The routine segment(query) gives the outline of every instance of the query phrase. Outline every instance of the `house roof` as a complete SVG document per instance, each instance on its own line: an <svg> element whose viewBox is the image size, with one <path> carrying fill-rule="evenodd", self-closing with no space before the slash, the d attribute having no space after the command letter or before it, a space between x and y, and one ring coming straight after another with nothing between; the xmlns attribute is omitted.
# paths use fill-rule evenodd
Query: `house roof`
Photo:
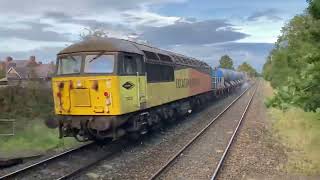
<svg viewBox="0 0 320 180"><path fill-rule="evenodd" d="M23 67L10 67L10 68L7 73L8 74L14 73L18 75L16 76L20 76L18 77L22 79L28 78L29 73L27 68ZM9 77L10 79L10 76Z"/></svg>
<svg viewBox="0 0 320 180"><path fill-rule="evenodd" d="M35 69L35 73L36 73L38 77L49 77L47 76L51 74L54 73L55 68L54 65L50 64L40 64L36 66Z"/></svg>
<svg viewBox="0 0 320 180"><path fill-rule="evenodd" d="M38 64L35 62L28 60L13 60L15 61L6 62L7 67L6 65L7 72L9 79L12 78L17 78L26 79L31 77L34 78L42 78L49 77L47 76L54 72L55 68L56 67L52 64ZM34 63L34 66L28 66L33 63Z"/></svg>
<svg viewBox="0 0 320 180"><path fill-rule="evenodd" d="M15 60L11 61L7 63L7 69L10 69L12 67L23 67L27 66L30 62L29 60Z"/></svg>

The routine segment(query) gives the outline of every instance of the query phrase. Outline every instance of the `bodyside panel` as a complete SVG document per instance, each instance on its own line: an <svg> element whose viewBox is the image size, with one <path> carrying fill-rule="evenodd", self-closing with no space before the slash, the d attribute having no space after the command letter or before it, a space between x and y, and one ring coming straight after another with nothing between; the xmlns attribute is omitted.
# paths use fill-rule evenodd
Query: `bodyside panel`
<svg viewBox="0 0 320 180"><path fill-rule="evenodd" d="M184 68L182 69L176 69L174 73L175 73L174 81L170 82L166 82L150 83L147 84L147 106L150 107L156 106L188 97L206 92L211 91L211 79L210 75L196 70L191 68Z"/></svg>

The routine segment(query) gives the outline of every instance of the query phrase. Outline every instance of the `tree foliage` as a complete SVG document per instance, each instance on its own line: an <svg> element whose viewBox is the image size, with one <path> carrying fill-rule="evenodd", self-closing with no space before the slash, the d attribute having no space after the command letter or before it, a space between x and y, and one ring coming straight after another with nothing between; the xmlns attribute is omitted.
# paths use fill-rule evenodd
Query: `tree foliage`
<svg viewBox="0 0 320 180"><path fill-rule="evenodd" d="M309 4L308 10L311 15L315 18L320 19L320 1L318 0L307 0L307 1Z"/></svg>
<svg viewBox="0 0 320 180"><path fill-rule="evenodd" d="M225 55L221 57L219 61L220 65L219 66L220 68L233 69L234 69L233 64L233 60L227 55Z"/></svg>
<svg viewBox="0 0 320 180"><path fill-rule="evenodd" d="M295 16L285 27L283 27L281 36L277 40L275 47L271 52L263 68L263 75L265 79L270 81L272 86L278 90L274 98L270 101L269 105L285 109L290 105L301 107L307 111L316 111L320 106L320 20L319 16L320 12L319 4L320 0L310 0L308 10L304 14Z"/></svg>
<svg viewBox="0 0 320 180"><path fill-rule="evenodd" d="M246 72L249 76L254 77L258 76L258 74L256 70L249 64L246 62L242 63L242 64L238 66L237 70L242 72Z"/></svg>
<svg viewBox="0 0 320 180"><path fill-rule="evenodd" d="M80 32L80 39L83 40L87 40L91 38L95 38L97 37L99 38L108 37L107 34L108 34L105 30L97 28L86 28L85 31L84 30L81 34Z"/></svg>

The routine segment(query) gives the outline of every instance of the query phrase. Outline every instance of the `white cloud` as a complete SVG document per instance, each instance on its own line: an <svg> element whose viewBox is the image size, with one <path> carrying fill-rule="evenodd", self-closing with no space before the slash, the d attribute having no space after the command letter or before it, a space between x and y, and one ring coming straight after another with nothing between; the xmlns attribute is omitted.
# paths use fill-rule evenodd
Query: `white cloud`
<svg viewBox="0 0 320 180"><path fill-rule="evenodd" d="M266 57L270 51L273 47L273 44L263 43L243 43L227 42L229 43L210 44L204 45L198 46L200 45L188 45L170 46L166 48L168 49L177 52L206 61L211 66L215 67L219 65L219 60L221 56L227 54L233 59L235 67L246 61L259 71L261 71Z"/></svg>
<svg viewBox="0 0 320 180"><path fill-rule="evenodd" d="M248 43L275 43L281 31L281 26L282 28L286 20L273 21L263 17L264 18L260 18L256 21L240 21L234 22L239 32L245 33L251 35L245 38L237 41L237 42Z"/></svg>
<svg viewBox="0 0 320 180"><path fill-rule="evenodd" d="M186 0L130 0L126 1L108 0L56 0L33 0L31 4L29 1L12 0L10 1L0 1L0 31L3 34L10 34L10 38L1 36L0 48L4 48L9 51L26 51L32 48L38 48L44 45L50 44L54 46L57 44L64 44L67 42L59 42L62 38L58 42L50 43L43 41L51 38L45 36L49 32L60 34L69 39L69 41L74 41L79 39L79 35L86 28L95 27L106 29L109 36L121 38L126 38L129 34L138 33L140 27L145 26L153 26L158 27L172 24L180 18L164 16L149 11L149 6L156 4L173 3L180 3ZM61 19L57 19L57 17L45 17L48 12L54 12L62 14ZM23 40L22 33L27 34L35 34L34 32L40 33L42 36L24 37L32 41ZM22 41L32 43L22 47L14 44ZM17 37L14 39L14 33L17 33ZM9 33L9 29L15 30ZM45 39L41 42L41 38Z"/></svg>
<svg viewBox="0 0 320 180"><path fill-rule="evenodd" d="M29 51L43 47L65 47L71 43L67 42L55 42L37 41L28 40L16 38L7 38L9 39L0 38L0 42L4 42L5 43L0 43L0 47L1 51L9 52L24 51Z"/></svg>

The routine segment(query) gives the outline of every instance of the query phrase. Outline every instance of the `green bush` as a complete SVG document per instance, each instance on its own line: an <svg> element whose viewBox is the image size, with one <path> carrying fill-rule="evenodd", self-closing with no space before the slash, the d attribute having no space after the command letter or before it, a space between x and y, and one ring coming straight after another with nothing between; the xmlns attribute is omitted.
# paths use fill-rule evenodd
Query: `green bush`
<svg viewBox="0 0 320 180"><path fill-rule="evenodd" d="M0 118L12 118L23 117L32 118L39 117L44 118L49 115L53 113L53 101L50 88L44 88L43 84L36 82L38 83L29 83L26 87L14 86L9 86L4 88L0 88Z"/></svg>
<svg viewBox="0 0 320 180"><path fill-rule="evenodd" d="M4 88L0 88L0 119L15 119L15 136L0 136L0 159L2 155L4 158L12 156L25 156L42 153L48 150L60 148L67 148L76 144L73 138L58 139L58 129L50 129L45 125L45 121L48 117L53 115L53 101L50 88L44 88L47 86L40 82L29 82L26 87L16 86L11 86ZM0 126L0 133L8 132L8 126Z"/></svg>

